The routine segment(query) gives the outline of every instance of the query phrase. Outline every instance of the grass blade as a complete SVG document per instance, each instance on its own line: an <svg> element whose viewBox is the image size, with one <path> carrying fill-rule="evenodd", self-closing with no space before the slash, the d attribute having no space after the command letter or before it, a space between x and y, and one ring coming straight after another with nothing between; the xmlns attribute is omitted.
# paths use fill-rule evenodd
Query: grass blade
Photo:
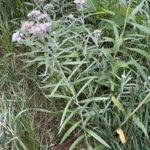
<svg viewBox="0 0 150 150"><path fill-rule="evenodd" d="M145 127L141 121L140 121L139 117L133 116L133 120L134 122L137 126L138 127L141 129L149 141L149 139L148 133Z"/></svg>
<svg viewBox="0 0 150 150"><path fill-rule="evenodd" d="M142 31L146 34L150 34L150 28L143 26L145 25L136 24L138 23L129 22L130 24Z"/></svg>
<svg viewBox="0 0 150 150"><path fill-rule="evenodd" d="M80 120L79 122L75 122L77 123L73 124L72 128L71 126L70 128L64 135L61 141L62 144L67 138L68 136L69 138L70 134L74 131L72 130L76 130L74 129L77 128L81 122Z"/></svg>
<svg viewBox="0 0 150 150"><path fill-rule="evenodd" d="M88 129L85 129L86 132L98 141L102 144L108 148L112 149L111 148L99 135L98 135L94 132Z"/></svg>
<svg viewBox="0 0 150 150"><path fill-rule="evenodd" d="M70 147L69 150L74 150L76 145L84 138L84 135L82 135L78 137L73 143Z"/></svg>

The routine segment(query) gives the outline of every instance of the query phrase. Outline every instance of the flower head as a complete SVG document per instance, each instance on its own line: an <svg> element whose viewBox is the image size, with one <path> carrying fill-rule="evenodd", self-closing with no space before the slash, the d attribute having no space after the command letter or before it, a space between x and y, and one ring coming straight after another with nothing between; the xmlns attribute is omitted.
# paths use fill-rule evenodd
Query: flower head
<svg viewBox="0 0 150 150"><path fill-rule="evenodd" d="M70 19L74 19L74 15L73 14L69 14L68 17Z"/></svg>
<svg viewBox="0 0 150 150"><path fill-rule="evenodd" d="M18 42L22 40L21 35L19 32L15 32L17 33L13 33L12 38L12 42Z"/></svg>
<svg viewBox="0 0 150 150"><path fill-rule="evenodd" d="M74 0L74 2L77 6L78 7L80 8L78 9L83 9L83 5L85 4L85 0Z"/></svg>
<svg viewBox="0 0 150 150"><path fill-rule="evenodd" d="M47 3L44 7L45 10L54 10L54 5L50 3L48 5Z"/></svg>
<svg viewBox="0 0 150 150"><path fill-rule="evenodd" d="M29 17L37 17L41 15L41 12L38 10L33 10L26 16Z"/></svg>
<svg viewBox="0 0 150 150"><path fill-rule="evenodd" d="M38 33L42 33L48 29L51 25L51 23L49 22L47 23L38 23L31 27L30 33L37 34Z"/></svg>
<svg viewBox="0 0 150 150"><path fill-rule="evenodd" d="M34 22L32 20L31 22L25 21L26 22L22 23L21 30L25 31L29 31L34 24Z"/></svg>
<svg viewBox="0 0 150 150"><path fill-rule="evenodd" d="M94 34L98 36L101 35L102 31L101 29L96 29L95 31L94 29Z"/></svg>
<svg viewBox="0 0 150 150"><path fill-rule="evenodd" d="M121 77L122 79L126 79L126 78L125 74L122 74Z"/></svg>
<svg viewBox="0 0 150 150"><path fill-rule="evenodd" d="M74 3L77 4L83 5L85 2L85 0L74 0Z"/></svg>
<svg viewBox="0 0 150 150"><path fill-rule="evenodd" d="M36 25L37 26L32 26L30 32L31 33L35 34L40 33L42 32L41 28Z"/></svg>
<svg viewBox="0 0 150 150"><path fill-rule="evenodd" d="M48 22L43 24L45 28L46 31L52 24L50 23L52 22Z"/></svg>

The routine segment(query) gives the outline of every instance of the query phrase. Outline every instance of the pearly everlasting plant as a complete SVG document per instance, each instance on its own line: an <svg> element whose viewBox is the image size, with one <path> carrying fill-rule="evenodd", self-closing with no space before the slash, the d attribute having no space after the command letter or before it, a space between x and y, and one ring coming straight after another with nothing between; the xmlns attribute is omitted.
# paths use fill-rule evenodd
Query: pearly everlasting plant
<svg viewBox="0 0 150 150"><path fill-rule="evenodd" d="M17 32L12 35L12 42L17 42L21 41L22 38L24 38L23 35L24 32L31 34L38 35L36 34L40 35L39 34L41 35L44 32L48 30L51 26L52 23L49 21L43 22L45 21L43 20L48 18L48 14L42 13L41 14L40 10L33 10L26 16L32 21L26 21L22 23L21 27L20 32Z"/></svg>

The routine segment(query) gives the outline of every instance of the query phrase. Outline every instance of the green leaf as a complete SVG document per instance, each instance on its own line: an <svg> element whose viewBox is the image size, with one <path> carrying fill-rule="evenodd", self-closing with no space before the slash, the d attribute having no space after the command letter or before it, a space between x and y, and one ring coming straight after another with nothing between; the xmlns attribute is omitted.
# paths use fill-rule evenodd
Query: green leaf
<svg viewBox="0 0 150 150"><path fill-rule="evenodd" d="M88 81L87 82L87 83L83 85L83 86L79 91L76 96L77 98L84 90L91 82L91 81L95 79L97 77L90 77L92 78Z"/></svg>
<svg viewBox="0 0 150 150"><path fill-rule="evenodd" d="M135 23L129 22L130 24L142 31L146 34L150 34L150 28L146 27L143 25L142 25Z"/></svg>
<svg viewBox="0 0 150 150"><path fill-rule="evenodd" d="M56 84L55 88L53 90L49 96L49 97L53 97L54 94L55 96L55 94L62 82L62 80L60 80L60 82Z"/></svg>
<svg viewBox="0 0 150 150"><path fill-rule="evenodd" d="M105 146L111 149L111 147L98 135L94 132L88 129L85 129L86 132L98 141Z"/></svg>
<svg viewBox="0 0 150 150"><path fill-rule="evenodd" d="M134 16L140 11L144 4L145 0L144 0L131 12L130 16Z"/></svg>
<svg viewBox="0 0 150 150"><path fill-rule="evenodd" d="M88 143L87 148L89 150L93 150L92 146L89 144Z"/></svg>
<svg viewBox="0 0 150 150"><path fill-rule="evenodd" d="M146 96L139 104L133 111L132 113L128 114L128 115L121 125L122 126L136 113L145 103L149 102L150 98L150 94L149 92Z"/></svg>
<svg viewBox="0 0 150 150"><path fill-rule="evenodd" d="M136 62L137 61L132 58L130 62L130 64L133 64L139 72L143 79L147 82L148 82L147 76L144 71L142 67L141 65L140 67L140 64Z"/></svg>
<svg viewBox="0 0 150 150"><path fill-rule="evenodd" d="M133 116L134 123L141 129L149 141L149 137L146 129L142 122L140 121L139 117Z"/></svg>
<svg viewBox="0 0 150 150"><path fill-rule="evenodd" d="M127 7L127 0L120 0L122 5L122 6Z"/></svg>
<svg viewBox="0 0 150 150"><path fill-rule="evenodd" d="M72 99L70 99L67 104L65 108L61 119L60 126L62 125L66 116L66 114L70 105L72 101Z"/></svg>
<svg viewBox="0 0 150 150"><path fill-rule="evenodd" d="M70 147L69 150L74 150L75 146L84 138L84 135L82 135L78 137L73 143Z"/></svg>
<svg viewBox="0 0 150 150"><path fill-rule="evenodd" d="M150 60L150 53L147 52L143 50L136 48L128 48L129 50L134 51L144 56L148 59Z"/></svg>
<svg viewBox="0 0 150 150"><path fill-rule="evenodd" d="M71 128L66 132L61 141L62 144L67 138L68 137L69 137L73 130L78 127L81 121L78 122L76 122L76 123L71 126L73 127L69 127Z"/></svg>
<svg viewBox="0 0 150 150"><path fill-rule="evenodd" d="M95 149L93 150L105 150L105 147L102 145L96 145Z"/></svg>
<svg viewBox="0 0 150 150"><path fill-rule="evenodd" d="M85 6L89 11L93 12L94 11L95 13L98 8L100 3L99 4L99 0L86 0L85 2Z"/></svg>
<svg viewBox="0 0 150 150"><path fill-rule="evenodd" d="M119 33L118 28L119 28L118 24L117 24L113 21L105 19L101 19L109 23L113 26L114 36L115 34L115 39L118 39L119 37Z"/></svg>
<svg viewBox="0 0 150 150"><path fill-rule="evenodd" d="M74 112L72 112L64 121L60 127L58 134L60 134L63 129L64 129L66 125L73 116L74 114Z"/></svg>

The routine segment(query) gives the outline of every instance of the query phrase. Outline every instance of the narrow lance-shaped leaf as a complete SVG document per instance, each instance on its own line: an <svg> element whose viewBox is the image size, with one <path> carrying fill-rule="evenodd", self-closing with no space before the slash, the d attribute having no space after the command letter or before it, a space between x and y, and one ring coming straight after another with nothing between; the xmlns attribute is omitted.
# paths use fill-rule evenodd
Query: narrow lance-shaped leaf
<svg viewBox="0 0 150 150"><path fill-rule="evenodd" d="M67 138L68 137L69 137L74 130L78 127L81 121L77 122L71 126L69 130L66 132L61 141L61 143L65 141Z"/></svg>
<svg viewBox="0 0 150 150"><path fill-rule="evenodd" d="M122 105L118 99L117 99L113 96L112 95L111 99L115 106L125 115L125 111Z"/></svg>
<svg viewBox="0 0 150 150"><path fill-rule="evenodd" d="M69 150L74 150L76 145L84 138L84 135L82 135L78 137L77 138L70 147Z"/></svg>
<svg viewBox="0 0 150 150"><path fill-rule="evenodd" d="M131 60L129 64L130 64L134 65L139 72L143 79L147 82L148 82L147 76L144 71L142 66L138 63L137 62L135 59L131 58Z"/></svg>
<svg viewBox="0 0 150 150"><path fill-rule="evenodd" d="M150 34L150 28L146 27L146 26L135 23L129 22L130 24L142 31L146 34Z"/></svg>
<svg viewBox="0 0 150 150"><path fill-rule="evenodd" d="M149 137L146 129L142 122L140 121L139 117L133 116L134 123L141 129L149 141Z"/></svg>
<svg viewBox="0 0 150 150"><path fill-rule="evenodd" d="M143 0L131 13L131 14L129 15L134 16L140 11L144 4L144 1L146 0Z"/></svg>
<svg viewBox="0 0 150 150"><path fill-rule="evenodd" d="M64 121L64 120L66 116L66 114L70 105L72 101L72 99L70 99L67 104L65 108L61 119L60 126L61 126Z"/></svg>
<svg viewBox="0 0 150 150"><path fill-rule="evenodd" d="M96 135L98 134L88 129L85 129L86 132L98 141L105 146L111 149L111 147L98 135Z"/></svg>
<svg viewBox="0 0 150 150"><path fill-rule="evenodd" d="M62 132L61 131L65 128L66 125L73 116L74 114L74 112L72 112L64 121L60 127L58 134Z"/></svg>
<svg viewBox="0 0 150 150"><path fill-rule="evenodd" d="M150 53L149 53L142 49L134 48L127 48L130 50L138 53L142 55L148 59L150 60Z"/></svg>

